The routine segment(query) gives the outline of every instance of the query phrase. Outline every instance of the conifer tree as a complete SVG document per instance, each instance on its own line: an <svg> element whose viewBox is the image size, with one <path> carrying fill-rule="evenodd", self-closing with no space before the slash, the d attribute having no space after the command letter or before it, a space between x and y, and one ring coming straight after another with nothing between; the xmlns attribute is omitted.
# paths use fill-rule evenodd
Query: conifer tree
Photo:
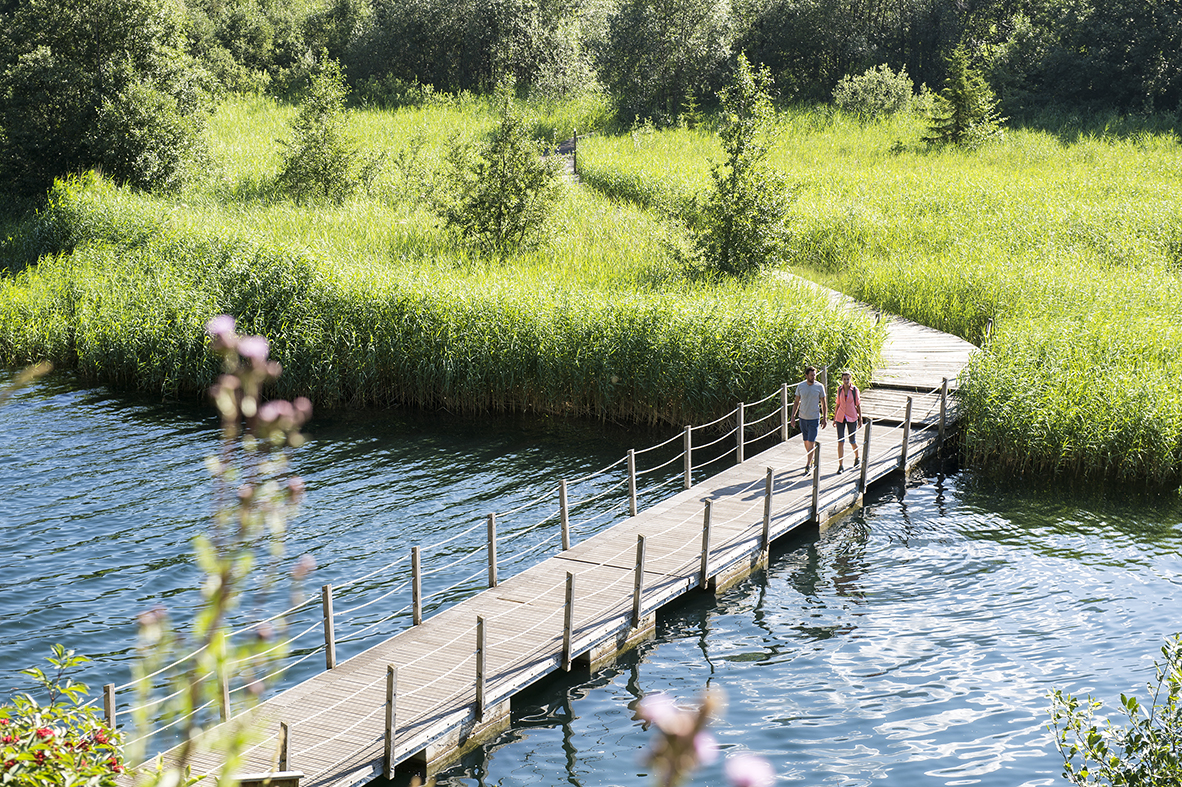
<svg viewBox="0 0 1182 787"><path fill-rule="evenodd" d="M929 135L924 140L930 143L943 143L962 144L979 142L997 133L1005 119L998 115L994 94L980 72L971 66L967 49L962 44L953 51L948 61L948 72L944 87L936 98L936 106L929 120Z"/></svg>

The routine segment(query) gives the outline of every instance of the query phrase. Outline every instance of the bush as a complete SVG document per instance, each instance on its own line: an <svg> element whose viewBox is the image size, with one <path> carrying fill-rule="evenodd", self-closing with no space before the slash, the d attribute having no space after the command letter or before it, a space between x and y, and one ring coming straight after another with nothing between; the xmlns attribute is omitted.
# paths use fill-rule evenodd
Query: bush
<svg viewBox="0 0 1182 787"><path fill-rule="evenodd" d="M1153 699L1148 710L1133 696L1121 695L1122 710L1129 722L1128 727L1116 726L1109 719L1101 725L1096 723L1095 714L1103 705L1090 697L1083 703L1073 696L1057 690L1052 693L1051 728L1055 734L1056 744L1064 759L1064 778L1075 785L1110 785L1114 787L1175 787L1182 782L1182 662L1182 634L1175 634L1161 650L1164 662L1156 662L1156 685L1147 685Z"/></svg>
<svg viewBox="0 0 1182 787"><path fill-rule="evenodd" d="M844 76L833 91L834 102L838 108L865 121L905 111L910 107L913 94L913 84L904 67L896 73L886 64L870 68L858 76Z"/></svg>
<svg viewBox="0 0 1182 787"><path fill-rule="evenodd" d="M347 135L344 101L348 91L340 66L335 60L326 60L313 76L309 92L301 103L298 115L292 122L293 139L285 145L284 161L278 177L279 185L299 200L325 198L335 202L343 202L361 186L371 183L381 160L364 160Z"/></svg>
<svg viewBox="0 0 1182 787"><path fill-rule="evenodd" d="M786 241L791 200L784 176L769 167L766 160L769 151L768 128L773 112L768 92L772 81L766 68L752 69L744 56L740 54L734 84L720 93L723 127L720 134L727 160L710 168L714 187L703 209L695 233L695 249L698 260L708 271L743 277L756 273L763 265L780 261Z"/></svg>
<svg viewBox="0 0 1182 787"><path fill-rule="evenodd" d="M79 787L116 787L118 775L125 770L120 752L120 734L107 726L86 698L88 687L65 676L68 672L88 660L54 644L49 661L57 671L48 677L40 668L22 670L22 674L33 679L47 694L48 704L41 705L30 693L17 693L7 705L0 706L0 783L10 787L51 787L55 785L75 785Z"/></svg>
<svg viewBox="0 0 1182 787"><path fill-rule="evenodd" d="M444 175L446 185L434 208L447 226L483 252L504 256L510 252L540 246L547 240L547 225L561 192L557 161L543 159L540 146L530 138L524 120L514 104L512 85L503 84L498 89L496 99L501 116L500 124L488 140L475 148L455 138L448 153L448 165Z"/></svg>

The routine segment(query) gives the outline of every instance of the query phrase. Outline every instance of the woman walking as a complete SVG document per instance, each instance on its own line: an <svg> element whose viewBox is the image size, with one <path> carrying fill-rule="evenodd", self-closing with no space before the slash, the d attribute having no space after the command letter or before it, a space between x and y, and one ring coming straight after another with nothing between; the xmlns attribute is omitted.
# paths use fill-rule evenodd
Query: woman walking
<svg viewBox="0 0 1182 787"><path fill-rule="evenodd" d="M837 430L838 474L843 472L843 455L846 430L854 455L853 464L854 468L859 465L858 446L856 440L856 432L861 424L860 397L859 389L853 385L851 371L842 371L841 384L836 393L834 419L834 424Z"/></svg>

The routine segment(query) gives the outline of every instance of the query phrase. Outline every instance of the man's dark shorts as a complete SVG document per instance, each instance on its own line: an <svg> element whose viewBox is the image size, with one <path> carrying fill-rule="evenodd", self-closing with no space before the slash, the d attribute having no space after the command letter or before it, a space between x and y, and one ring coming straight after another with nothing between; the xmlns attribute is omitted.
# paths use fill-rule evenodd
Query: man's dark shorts
<svg viewBox="0 0 1182 787"><path fill-rule="evenodd" d="M816 442L819 428L819 419L808 419L800 418L799 421L803 440L807 442Z"/></svg>

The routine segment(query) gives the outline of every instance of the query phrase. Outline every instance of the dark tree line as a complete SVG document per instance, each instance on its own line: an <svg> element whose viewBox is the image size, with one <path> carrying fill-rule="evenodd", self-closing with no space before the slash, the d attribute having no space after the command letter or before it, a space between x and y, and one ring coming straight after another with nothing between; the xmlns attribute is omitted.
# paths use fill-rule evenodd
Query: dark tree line
<svg viewBox="0 0 1182 787"><path fill-rule="evenodd" d="M935 90L943 84L952 53L961 50L998 96L1001 111L1016 121L1049 108L1182 114L1182 0L324 0L319 4L269 0L0 0L0 180L11 193L43 191L55 175L96 167L121 180L150 188L176 185L193 153L208 97L227 90L256 90L291 96L306 83L325 53L342 64L351 83L370 86L359 95L395 103L427 90L489 92L508 78L523 92L551 98L605 90L616 103L622 121L649 118L659 124L673 121L699 102L707 106L732 76L739 53L770 73L780 100L828 100L842 78L884 64Z"/></svg>

